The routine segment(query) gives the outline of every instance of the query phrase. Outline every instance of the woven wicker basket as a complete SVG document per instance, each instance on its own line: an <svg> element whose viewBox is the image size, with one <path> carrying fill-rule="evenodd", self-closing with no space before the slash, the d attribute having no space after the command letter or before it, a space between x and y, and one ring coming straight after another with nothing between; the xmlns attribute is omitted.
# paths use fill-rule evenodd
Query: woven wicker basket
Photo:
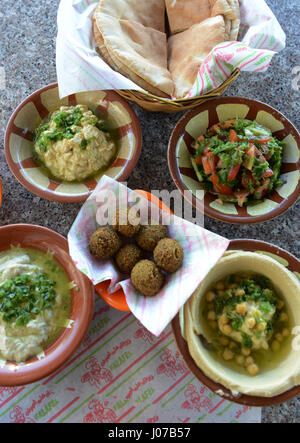
<svg viewBox="0 0 300 443"><path fill-rule="evenodd" d="M171 100L158 97L153 95L131 90L121 90L117 91L119 95L128 100L134 102L147 111L170 113L175 113L184 111L191 109L208 100L223 95L230 84L234 82L239 75L240 71L237 68L226 81L221 86L207 94L189 99Z"/></svg>

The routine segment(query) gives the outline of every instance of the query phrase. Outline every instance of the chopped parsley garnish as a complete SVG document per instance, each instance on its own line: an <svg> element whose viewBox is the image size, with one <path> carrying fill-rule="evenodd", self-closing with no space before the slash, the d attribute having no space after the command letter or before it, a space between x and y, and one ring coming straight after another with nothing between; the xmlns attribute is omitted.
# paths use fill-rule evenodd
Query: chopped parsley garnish
<svg viewBox="0 0 300 443"><path fill-rule="evenodd" d="M29 322L46 309L52 308L55 302L57 295L55 288L56 283L49 280L44 272L35 275L25 274L14 278L4 283L0 288L0 314L5 322L8 323L15 322L17 326L26 326Z"/></svg>

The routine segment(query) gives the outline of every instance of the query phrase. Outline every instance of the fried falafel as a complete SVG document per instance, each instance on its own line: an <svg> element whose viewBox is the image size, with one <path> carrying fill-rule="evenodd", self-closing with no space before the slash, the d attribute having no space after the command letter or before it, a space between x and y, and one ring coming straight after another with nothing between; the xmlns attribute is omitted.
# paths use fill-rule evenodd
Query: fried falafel
<svg viewBox="0 0 300 443"><path fill-rule="evenodd" d="M177 271L181 266L183 261L184 255L183 249L179 242L174 239L166 238L161 240L160 240L154 250L154 260L157 265L162 269L167 272L172 273Z"/></svg>
<svg viewBox="0 0 300 443"><path fill-rule="evenodd" d="M152 297L156 295L161 289L163 285L165 280L164 276L156 264L149 260L141 260L136 264L132 270L131 275L131 281L133 286L143 295L147 297Z"/></svg>
<svg viewBox="0 0 300 443"><path fill-rule="evenodd" d="M165 226L160 224L158 225L142 225L136 237L136 241L139 246L143 249L149 252L153 251L159 241L167 236L167 230Z"/></svg>
<svg viewBox="0 0 300 443"><path fill-rule="evenodd" d="M121 248L122 244L121 240L116 232L109 226L103 226L94 232L90 239L90 250L91 254L100 259L108 259L114 256L118 251Z"/></svg>
<svg viewBox="0 0 300 443"><path fill-rule="evenodd" d="M115 231L126 237L131 238L139 232L140 228L140 218L138 214L132 209L128 208L123 208L117 210L112 220L112 226Z"/></svg>
<svg viewBox="0 0 300 443"><path fill-rule="evenodd" d="M130 274L134 266L142 259L143 255L142 251L137 245L133 244L126 244L119 250L115 257L116 263L120 271L121 272L125 274Z"/></svg>

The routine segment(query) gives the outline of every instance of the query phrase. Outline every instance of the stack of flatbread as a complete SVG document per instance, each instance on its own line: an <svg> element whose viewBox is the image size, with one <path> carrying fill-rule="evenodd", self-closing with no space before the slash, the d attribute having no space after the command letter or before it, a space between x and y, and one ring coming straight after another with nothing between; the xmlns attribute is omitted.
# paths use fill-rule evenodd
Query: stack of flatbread
<svg viewBox="0 0 300 443"><path fill-rule="evenodd" d="M200 67L206 57L215 46L225 41L237 40L240 22L239 5L238 0L101 0L93 15L93 31L98 53L111 68L130 79L148 92L157 96L183 98L190 90L195 82ZM169 23L170 35L168 39L165 27L165 13L166 9Z"/></svg>

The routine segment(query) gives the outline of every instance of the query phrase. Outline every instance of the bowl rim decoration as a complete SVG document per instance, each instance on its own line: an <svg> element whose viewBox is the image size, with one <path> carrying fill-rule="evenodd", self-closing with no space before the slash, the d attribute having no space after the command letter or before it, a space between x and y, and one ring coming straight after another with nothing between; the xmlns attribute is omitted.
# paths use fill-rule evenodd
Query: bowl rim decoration
<svg viewBox="0 0 300 443"><path fill-rule="evenodd" d="M261 407L277 405L287 401L299 395L300 393L300 386L295 386L291 389L275 397L264 397L241 394L238 396L234 396L231 391L226 388L222 385L217 383L213 380L205 375L202 371L196 364L190 355L187 343L181 334L179 312L171 323L173 333L175 337L175 341L180 352L187 366L197 379L216 394L225 399L238 404L255 407ZM288 268L292 271L300 274L300 261L295 256L279 247L263 241L247 239L237 239L235 240L231 240L228 250L261 251L272 254L287 261L289 265ZM224 395L219 392L223 391Z"/></svg>
<svg viewBox="0 0 300 443"><path fill-rule="evenodd" d="M63 182L53 179L43 172L43 175L48 178L50 183L48 188L43 189L31 182L23 175L21 171L29 167L38 167L31 158L25 159L25 166L19 161L16 163L13 159L10 148L10 138L13 133L22 137L32 142L33 138L32 131L19 128L14 123L16 118L20 112L28 103L32 102L36 108L42 120L50 114L49 110L43 104L41 98L41 94L51 89L57 89L59 86L57 82L45 86L37 90L24 99L17 107L10 118L6 128L5 134L4 149L6 160L11 172L19 183L30 192L38 196L47 200L62 203L80 203L86 200L97 185L97 180L93 178L89 178L83 182L87 188L87 192L76 195L70 193L64 194L60 194L54 191ZM117 166L122 168L117 177L111 177L121 182L127 179L134 169L140 157L142 146L142 130L137 116L130 104L115 91L108 90L106 91L94 91L80 92L64 98L69 106L77 104L76 96L79 94L93 94L103 92L110 101L120 103L131 118L131 123L118 128L120 139L130 133L134 133L135 137L135 146L130 160L117 157L107 170L103 171L104 174L110 169Z"/></svg>
<svg viewBox="0 0 300 443"><path fill-rule="evenodd" d="M0 366L0 386L15 386L26 385L41 380L57 371L74 353L79 347L88 331L89 326L94 314L94 289L92 284L87 277L78 270L69 255L68 242L66 238L52 230L37 225L19 224L0 227L0 251L4 251L9 249L11 245L30 248L39 250L43 252L51 251L58 262L68 275L69 280L75 283L71 291L72 297L71 308L69 316L69 324L63 328L58 336L44 351L44 355L39 358L35 357L29 359L24 363L11 362L6 361L4 366ZM75 287L79 288L78 292Z"/></svg>
<svg viewBox="0 0 300 443"><path fill-rule="evenodd" d="M227 214L216 209L209 205L218 197L206 190L203 202L190 192L185 192L190 190L184 182L182 176L182 172L190 178L198 182L192 166L181 168L178 164L178 158L177 150L178 144L181 139L186 143L188 150L194 140L193 136L186 131L187 126L193 118L203 112L208 111L208 127L220 121L216 109L220 105L226 105L230 104L247 106L249 109L248 114L243 118L251 120L256 120L258 112L263 111L270 115L277 121L284 125L283 129L273 132L273 135L277 137L281 140L290 135L294 137L300 153L300 134L296 127L279 111L267 104L260 101L242 97L222 97L209 100L188 112L178 121L170 137L168 149L168 160L169 170L176 186L189 203L206 215L214 219L228 223L237 224L250 224L261 223L272 219L284 213L296 202L300 195L300 178L294 191L287 197L281 197L276 190L268 197L276 205L270 211L262 213L258 215L250 215L247 211L246 207L240 208L237 204L233 204L237 214ZM283 163L281 174L299 171L300 177L300 154L298 160L292 163Z"/></svg>

